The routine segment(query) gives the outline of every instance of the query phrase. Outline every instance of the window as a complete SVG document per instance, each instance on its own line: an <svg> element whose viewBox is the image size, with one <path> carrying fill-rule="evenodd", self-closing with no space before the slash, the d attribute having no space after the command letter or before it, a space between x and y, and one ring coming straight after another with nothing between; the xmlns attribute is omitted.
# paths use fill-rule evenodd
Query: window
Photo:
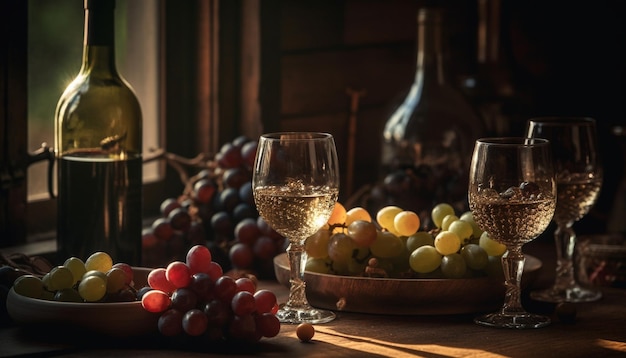
<svg viewBox="0 0 626 358"><path fill-rule="evenodd" d="M162 148L171 153L190 158L201 152L214 153L221 143L231 140L239 130L238 102L239 42L237 26L240 22L241 5L237 2L214 0L189 1L167 0L142 1L130 0L116 0L116 59L118 69L133 86L141 102L144 121L144 156L153 148ZM35 241L54 239L56 224L56 201L50 199L46 191L46 164L39 162L28 166L28 153L38 149L43 141L53 146L53 119L56 103L68 81L78 74L82 50L84 12L81 0L5 0L0 2L0 145L2 184L0 199L0 248ZM144 165L144 219L149 220L158 214L160 204L165 198L180 195L184 187L177 172L162 161ZM56 42L47 37L54 32L61 36ZM39 26L39 30L26 28L29 22ZM31 188L27 194L24 172ZM55 61L60 57L65 58L64 65ZM36 59L45 61L37 65Z"/></svg>

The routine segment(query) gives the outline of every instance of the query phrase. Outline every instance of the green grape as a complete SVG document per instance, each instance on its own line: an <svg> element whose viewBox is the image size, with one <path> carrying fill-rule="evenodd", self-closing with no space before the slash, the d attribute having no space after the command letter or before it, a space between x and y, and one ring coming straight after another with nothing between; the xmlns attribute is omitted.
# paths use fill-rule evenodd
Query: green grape
<svg viewBox="0 0 626 358"><path fill-rule="evenodd" d="M362 220L358 220L351 223L347 228L347 233L352 239L354 243L357 247L369 247L376 240L377 234L377 230L375 224L367 221Z"/></svg>
<svg viewBox="0 0 626 358"><path fill-rule="evenodd" d="M96 270L89 270L91 271L87 271L83 276L81 280L83 280L87 278L87 277L94 276L98 277L104 281L106 284L106 282L108 278L106 274L106 273Z"/></svg>
<svg viewBox="0 0 626 358"><path fill-rule="evenodd" d="M458 252L461 246L461 241L457 234L453 232L449 231L442 231L437 234L434 241L434 245L437 251L442 255L447 255Z"/></svg>
<svg viewBox="0 0 626 358"><path fill-rule="evenodd" d="M27 274L18 277L13 284L13 288L15 292L23 296L34 298L41 298L44 290L44 286L42 280L34 275Z"/></svg>
<svg viewBox="0 0 626 358"><path fill-rule="evenodd" d="M330 273L330 266L328 260L324 258L308 258L306 263L305 270L311 272L326 274Z"/></svg>
<svg viewBox="0 0 626 358"><path fill-rule="evenodd" d="M488 254L483 248L478 245L474 244L467 244L461 249L460 253L468 267L474 270L483 270L488 264Z"/></svg>
<svg viewBox="0 0 626 358"><path fill-rule="evenodd" d="M347 211L346 218L346 223L345 221L346 226L350 225L353 222L359 220L370 222L372 221L372 219L368 211L361 207L355 207Z"/></svg>
<svg viewBox="0 0 626 358"><path fill-rule="evenodd" d="M370 247L371 254L378 258L391 258L396 257L402 254L405 249L405 245L402 240L391 232L383 231L379 231L375 240Z"/></svg>
<svg viewBox="0 0 626 358"><path fill-rule="evenodd" d="M460 220L466 221L467 222L471 225L473 230L472 237L476 239L477 239L482 235L483 231L477 224L474 219L473 214L471 211L466 211L460 216Z"/></svg>
<svg viewBox="0 0 626 358"><path fill-rule="evenodd" d="M444 230L448 230L452 222L459 220L458 216L457 216L454 214L447 214L443 219L441 225L441 229Z"/></svg>
<svg viewBox="0 0 626 358"><path fill-rule="evenodd" d="M487 252L488 256L501 256L507 249L505 245L498 242L490 238L489 234L485 230L480 237L479 242L479 246L483 248Z"/></svg>
<svg viewBox="0 0 626 358"><path fill-rule="evenodd" d="M106 295L107 289L106 280L104 280L100 277L96 275L92 275L86 277L81 280L78 287L78 291L80 295L85 301L90 302L95 302L100 300Z"/></svg>
<svg viewBox="0 0 626 358"><path fill-rule="evenodd" d="M86 272L86 268L84 263L80 258L74 257L70 257L64 262L63 266L67 267L72 273L74 281L74 284L79 281Z"/></svg>
<svg viewBox="0 0 626 358"><path fill-rule="evenodd" d="M320 229L314 234L307 238L305 242L305 250L309 258L318 258L322 259L328 257L328 246L330 239L330 231L326 229Z"/></svg>
<svg viewBox="0 0 626 358"><path fill-rule="evenodd" d="M488 264L484 270L488 276L493 278L499 281L504 281L504 273L501 258L497 256L488 256Z"/></svg>
<svg viewBox="0 0 626 358"><path fill-rule="evenodd" d="M434 237L429 232L423 231L418 231L418 232L408 237L406 241L406 247L408 252L412 252L416 249L420 247L425 245L434 246Z"/></svg>
<svg viewBox="0 0 626 358"><path fill-rule="evenodd" d="M409 236L413 234L419 230L420 226L420 218L415 212L411 211L403 211L394 216L394 227L396 231L402 236Z"/></svg>
<svg viewBox="0 0 626 358"><path fill-rule="evenodd" d="M72 273L68 267L62 266L56 266L50 270L48 279L47 280L47 286L46 286L49 291L56 291L61 290L67 288L71 288L74 284L74 278Z"/></svg>
<svg viewBox="0 0 626 358"><path fill-rule="evenodd" d="M365 262L365 260L369 258L371 254L371 252L370 248L356 246L353 251L352 256L354 259L360 262Z"/></svg>
<svg viewBox="0 0 626 358"><path fill-rule="evenodd" d="M394 224L394 219L397 214L403 211L400 207L394 206L386 206L381 209L377 212L376 219L381 228L385 229L396 234Z"/></svg>
<svg viewBox="0 0 626 358"><path fill-rule="evenodd" d="M105 273L112 268L113 262L112 258L108 254L104 252L95 252L86 259L85 263L86 271L95 270Z"/></svg>
<svg viewBox="0 0 626 358"><path fill-rule="evenodd" d="M448 255L443 256L441 263L441 269L442 273L445 278L462 278L466 274L467 268L466 263L464 259L459 253L453 253Z"/></svg>
<svg viewBox="0 0 626 358"><path fill-rule="evenodd" d="M347 268L348 263L352 257L352 255L355 245L351 237L345 234L341 233L336 233L331 236L328 247L328 253L330 258L337 267Z"/></svg>
<svg viewBox="0 0 626 358"><path fill-rule="evenodd" d="M422 246L412 252L409 258L409 264L412 270L419 273L428 273L433 271L440 267L442 256L434 247L430 246Z"/></svg>
<svg viewBox="0 0 626 358"><path fill-rule="evenodd" d="M443 219L447 215L454 215L455 213L454 208L450 204L444 203L440 203L433 207L431 211L431 218L436 227L441 228Z"/></svg>
<svg viewBox="0 0 626 358"><path fill-rule="evenodd" d="M454 220L449 226L447 230L456 233L459 238L462 242L469 242L470 239L473 233L473 229L470 223L462 220Z"/></svg>
<svg viewBox="0 0 626 358"><path fill-rule="evenodd" d="M42 283L43 283L43 287L48 290L50 278L50 272L49 272L45 274L44 275L41 279Z"/></svg>
<svg viewBox="0 0 626 358"><path fill-rule="evenodd" d="M54 301L69 302L83 302L83 299L78 292L73 288L65 288L56 292L53 298Z"/></svg>
<svg viewBox="0 0 626 358"><path fill-rule="evenodd" d="M120 268L114 267L109 270L106 274L107 278L106 283L107 293L116 293L120 291L125 287L126 281L126 273Z"/></svg>
<svg viewBox="0 0 626 358"><path fill-rule="evenodd" d="M357 261L353 257L348 263L347 269L349 275L356 276L360 275L364 273L365 268L367 265L366 263Z"/></svg>

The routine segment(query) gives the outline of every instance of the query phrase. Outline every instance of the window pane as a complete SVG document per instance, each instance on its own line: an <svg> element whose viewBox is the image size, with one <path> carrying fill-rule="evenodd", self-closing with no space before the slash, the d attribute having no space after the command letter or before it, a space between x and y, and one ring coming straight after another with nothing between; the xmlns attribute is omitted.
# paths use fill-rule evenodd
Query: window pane
<svg viewBox="0 0 626 358"><path fill-rule="evenodd" d="M54 113L56 104L64 89L78 73L81 64L82 52L84 17L83 1L71 0L29 0L28 79L28 139L29 151L35 150L44 142L54 146ZM135 90L142 108L143 118L143 152L159 147L159 136L157 96L159 91L158 78L158 1L146 1L116 0L116 53L118 70L125 77ZM28 200L47 199L47 164L42 162L31 165L28 174ZM144 166L144 181L152 181L158 178L158 163L152 163Z"/></svg>

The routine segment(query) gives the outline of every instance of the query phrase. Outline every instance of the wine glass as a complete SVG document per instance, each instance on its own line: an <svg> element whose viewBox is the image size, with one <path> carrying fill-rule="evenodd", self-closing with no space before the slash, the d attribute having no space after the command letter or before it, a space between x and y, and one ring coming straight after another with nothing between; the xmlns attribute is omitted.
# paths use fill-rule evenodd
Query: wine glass
<svg viewBox="0 0 626 358"><path fill-rule="evenodd" d="M254 198L260 215L279 233L289 239L288 253L290 272L290 290L287 302L281 305L276 315L282 323L324 323L335 319L335 314L331 311L312 308L305 297L304 269L306 258L304 247L305 240L321 228L328 221L338 197L339 185L339 169L334 139L331 134L308 132L282 132L262 135L259 140L252 181Z"/></svg>
<svg viewBox="0 0 626 358"><path fill-rule="evenodd" d="M520 286L525 258L522 249L523 245L539 236L548 226L552 219L556 204L556 186L549 142L545 139L523 138L484 138L476 141L471 162L468 193L470 209L477 224L487 232L493 240L506 245L507 250L502 257L506 291L504 303L500 311L476 317L474 321L481 325L510 328L536 328L548 325L551 320L547 317L526 312L521 303L521 290Z"/></svg>
<svg viewBox="0 0 626 358"><path fill-rule="evenodd" d="M597 147L596 127L595 120L591 118L575 117L545 117L530 119L527 123L527 137L544 138L551 142L557 185L557 203L554 219L557 227L554 234L556 245L557 264L555 281L551 288L544 290L531 292L531 298L541 301L550 302L589 302L601 299L601 291L581 286L577 279L573 261L573 256L575 252L576 234L572 225L587 214L595 202L601 189L603 174Z"/></svg>

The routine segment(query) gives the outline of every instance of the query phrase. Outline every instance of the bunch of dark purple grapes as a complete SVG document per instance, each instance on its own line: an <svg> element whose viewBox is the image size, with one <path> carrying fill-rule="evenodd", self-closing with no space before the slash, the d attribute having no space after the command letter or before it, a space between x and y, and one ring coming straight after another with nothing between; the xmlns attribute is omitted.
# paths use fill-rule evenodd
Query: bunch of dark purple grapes
<svg viewBox="0 0 626 358"><path fill-rule="evenodd" d="M182 195L176 198L168 198L163 201L160 208L161 215L143 233L143 264L152 268L182 257L192 245L202 244L210 248L214 259L227 271L232 269L249 271L262 278L270 278L274 276L272 259L278 254L284 252L286 240L268 225L259 215L254 202L251 179L253 166L258 142L242 136L223 144L213 160L187 181Z"/></svg>

